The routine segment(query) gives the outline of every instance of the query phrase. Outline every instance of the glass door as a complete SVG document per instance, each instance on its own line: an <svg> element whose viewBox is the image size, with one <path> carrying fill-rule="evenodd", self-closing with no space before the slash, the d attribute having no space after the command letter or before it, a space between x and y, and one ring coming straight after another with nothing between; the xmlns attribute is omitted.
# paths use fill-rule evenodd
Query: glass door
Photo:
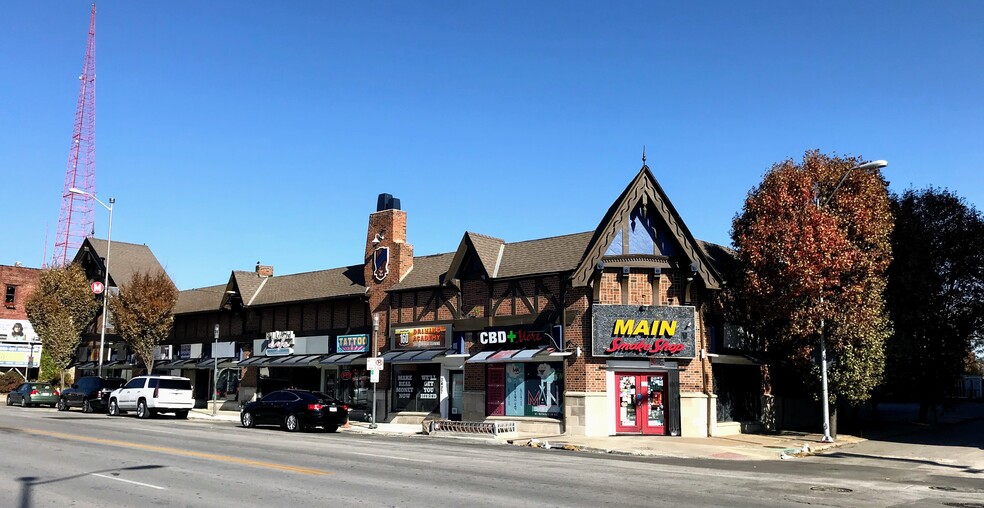
<svg viewBox="0 0 984 508"><path fill-rule="evenodd" d="M666 373L637 374L633 373L615 373L615 380L617 388L616 407L616 433L631 433L661 435L666 434L666 427L667 377Z"/></svg>
<svg viewBox="0 0 984 508"><path fill-rule="evenodd" d="M449 420L456 421L461 421L463 411L464 371L451 371L451 380Z"/></svg>
<svg viewBox="0 0 984 508"><path fill-rule="evenodd" d="M638 383L638 376L634 374L623 374L615 373L615 379L617 392L616 403L616 433L641 433L642 429L642 423L639 418L639 407L642 395L641 388Z"/></svg>

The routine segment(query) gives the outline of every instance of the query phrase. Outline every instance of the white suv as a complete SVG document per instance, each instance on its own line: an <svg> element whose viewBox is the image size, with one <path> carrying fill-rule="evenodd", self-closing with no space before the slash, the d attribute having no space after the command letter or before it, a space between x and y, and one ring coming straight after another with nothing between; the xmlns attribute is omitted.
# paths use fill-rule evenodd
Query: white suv
<svg viewBox="0 0 984 508"><path fill-rule="evenodd" d="M160 412L172 412L179 418L187 418L189 410L194 407L195 401L190 379L182 377L153 375L151 376L139 376L132 379L123 386L110 393L108 410L109 416L117 416L125 414L127 410L135 410L139 418L149 418Z"/></svg>

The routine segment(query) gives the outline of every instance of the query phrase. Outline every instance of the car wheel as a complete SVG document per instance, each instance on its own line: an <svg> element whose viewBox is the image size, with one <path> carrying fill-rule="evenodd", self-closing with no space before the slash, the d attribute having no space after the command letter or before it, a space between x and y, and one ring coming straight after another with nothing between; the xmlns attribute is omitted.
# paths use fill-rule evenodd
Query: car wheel
<svg viewBox="0 0 984 508"><path fill-rule="evenodd" d="M339 427L338 425L325 425L324 428L325 431L331 433L336 433Z"/></svg>
<svg viewBox="0 0 984 508"><path fill-rule="evenodd" d="M8 406L12 406L13 404L13 402L10 396L8 395L6 398L6 405Z"/></svg>
<svg viewBox="0 0 984 508"><path fill-rule="evenodd" d="M285 419L285 427L287 431L292 432L296 432L301 429L300 422L296 414L289 414Z"/></svg>
<svg viewBox="0 0 984 508"><path fill-rule="evenodd" d="M114 399L112 399L109 404L108 413L109 416L119 416L120 412L117 401Z"/></svg>
<svg viewBox="0 0 984 508"><path fill-rule="evenodd" d="M180 410L175 412L175 416L179 419L187 419L188 417L189 411L187 410Z"/></svg>
<svg viewBox="0 0 984 508"><path fill-rule="evenodd" d="M89 413L93 412L93 409L91 403L89 399L84 399L82 405L82 412L85 413Z"/></svg>
<svg viewBox="0 0 984 508"><path fill-rule="evenodd" d="M142 400L137 403L137 417L142 419L146 419L151 417L151 413L148 409L145 401Z"/></svg>
<svg viewBox="0 0 984 508"><path fill-rule="evenodd" d="M244 411L241 416L241 423L244 428L251 428L255 427L255 423L253 414L248 411Z"/></svg>
<svg viewBox="0 0 984 508"><path fill-rule="evenodd" d="M26 398L22 397L20 401L20 405L22 408L26 408L28 405L26 401Z"/></svg>

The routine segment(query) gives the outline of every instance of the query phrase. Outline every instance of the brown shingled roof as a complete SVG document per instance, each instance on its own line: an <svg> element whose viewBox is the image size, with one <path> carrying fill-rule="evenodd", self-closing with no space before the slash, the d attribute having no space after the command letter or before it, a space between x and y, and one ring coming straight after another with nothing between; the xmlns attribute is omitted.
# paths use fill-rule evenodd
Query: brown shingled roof
<svg viewBox="0 0 984 508"><path fill-rule="evenodd" d="M243 296L244 302L251 306L279 304L281 303L365 295L366 289L364 278L364 267L360 265L289 275L267 277L262 287L251 302Z"/></svg>
<svg viewBox="0 0 984 508"><path fill-rule="evenodd" d="M490 277L495 277L497 266L500 260L500 253L505 243L503 240L496 238L467 231L466 235L474 247L474 251Z"/></svg>
<svg viewBox="0 0 984 508"><path fill-rule="evenodd" d="M166 272L148 246L141 244L135 244L117 241L113 241L110 248L109 271L112 286L121 286L129 283L136 273L149 273ZM105 259L107 250L107 241L93 237L89 237L85 240L92 248L98 258Z"/></svg>
<svg viewBox="0 0 984 508"><path fill-rule="evenodd" d="M574 270L583 256L594 232L586 232L548 238L506 244L501 263L496 278L516 277Z"/></svg>
<svg viewBox="0 0 984 508"><path fill-rule="evenodd" d="M179 291L177 301L174 310L174 314L180 314L213 311L219 309L225 292L226 284Z"/></svg>
<svg viewBox="0 0 984 508"><path fill-rule="evenodd" d="M444 282L443 278L446 274L454 257L455 252L424 256L415 256L414 259L413 269L405 276L403 280L391 287L389 291L396 291L417 288L439 286Z"/></svg>

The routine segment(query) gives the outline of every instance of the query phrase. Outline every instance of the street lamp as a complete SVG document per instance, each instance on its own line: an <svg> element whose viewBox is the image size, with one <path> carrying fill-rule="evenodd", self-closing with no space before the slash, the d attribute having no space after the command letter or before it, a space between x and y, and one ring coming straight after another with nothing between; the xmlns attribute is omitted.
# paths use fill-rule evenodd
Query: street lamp
<svg viewBox="0 0 984 508"><path fill-rule="evenodd" d="M68 192L75 194L85 195L90 197L109 211L109 227L107 237L107 248L104 266L105 273L101 330L98 366L98 375L102 378L103 370L103 362L105 338L107 313L107 306L109 286L108 284L111 243L112 222L113 216L113 207L115 203L115 198L109 197L109 206L98 199L95 195L72 186Z"/></svg>
<svg viewBox="0 0 984 508"><path fill-rule="evenodd" d="M827 365L824 328L824 321L821 317L820 324L820 344L821 364L822 386L822 401L823 435L821 442L829 443L835 440L830 434L829 426L830 422L829 409ZM829 203L851 172L855 170L863 170L880 169L887 166L887 161L883 160L878 160L850 168L845 172L827 198L821 202L819 193L816 198L816 205L818 210L820 210ZM821 291L820 303L823 304L823 296Z"/></svg>

